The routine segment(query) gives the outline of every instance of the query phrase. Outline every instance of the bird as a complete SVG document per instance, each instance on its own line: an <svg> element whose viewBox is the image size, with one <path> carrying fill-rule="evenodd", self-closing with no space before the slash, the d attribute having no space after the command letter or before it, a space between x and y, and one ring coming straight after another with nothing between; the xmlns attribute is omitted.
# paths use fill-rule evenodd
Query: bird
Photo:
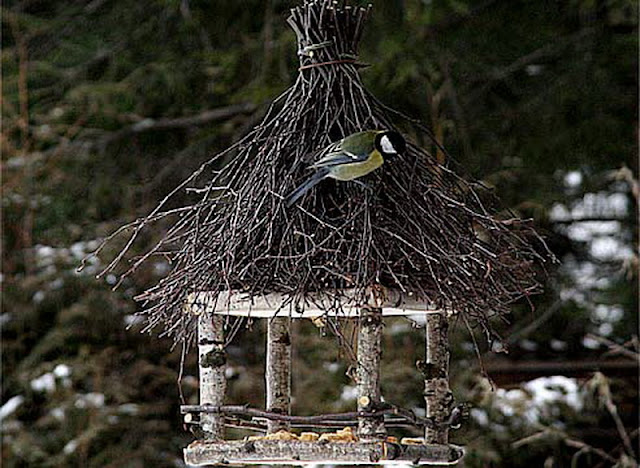
<svg viewBox="0 0 640 468"><path fill-rule="evenodd" d="M340 181L353 181L381 167L384 162L404 153L406 146L405 140L398 132L390 130L368 130L355 133L331 144L319 152L322 157L309 167L317 171L286 197L286 206L290 207L316 185L326 178L330 178Z"/></svg>

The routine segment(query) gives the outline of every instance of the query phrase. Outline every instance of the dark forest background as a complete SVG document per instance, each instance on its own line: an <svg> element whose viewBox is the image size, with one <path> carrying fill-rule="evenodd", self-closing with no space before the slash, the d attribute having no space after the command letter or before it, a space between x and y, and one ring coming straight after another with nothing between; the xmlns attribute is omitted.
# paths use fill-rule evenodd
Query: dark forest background
<svg viewBox="0 0 640 468"><path fill-rule="evenodd" d="M1 397L2 465L8 467L182 467L181 449L193 439L178 415L181 350L155 335L140 335L133 297L166 273L167 265L158 260L112 293L115 276L94 279L103 263L95 259L81 274L74 271L82 258L115 228L149 212L161 198L209 157L235 141L260 120L269 102L292 83L297 73L296 41L283 20L294 1L268 0L27 0L3 2L2 11L2 378ZM634 0L377 0L365 36L360 59L372 65L361 72L365 84L384 102L426 122L468 175L492 187L507 207L535 222L562 263L551 268L545 294L534 299L535 309L515 303L510 323L501 325L506 340L488 351L482 342L483 363L496 388L482 375L473 344L463 327L453 327L452 385L458 400L473 403L470 419L451 438L468 449L464 467L636 466L638 458L638 159L638 13ZM310 323L295 323L294 411L299 414L346 410L355 406L345 358L335 340ZM387 320L384 341L383 393L394 402L420 410L423 405L421 376L413 366L425 348L420 324L404 319ZM229 402L263 405L264 322L252 322L230 346ZM197 377L194 356L189 354L181 383L186 402L197 401ZM100 257L107 262L118 246Z"/></svg>

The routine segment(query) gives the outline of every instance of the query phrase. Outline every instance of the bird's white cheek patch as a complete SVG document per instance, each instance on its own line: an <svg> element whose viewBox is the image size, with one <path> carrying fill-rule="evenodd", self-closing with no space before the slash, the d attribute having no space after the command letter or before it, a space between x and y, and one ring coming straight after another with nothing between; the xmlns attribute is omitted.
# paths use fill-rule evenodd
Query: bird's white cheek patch
<svg viewBox="0 0 640 468"><path fill-rule="evenodd" d="M380 142L383 152L388 154L390 153L394 154L398 152L395 149L387 136L383 136Z"/></svg>

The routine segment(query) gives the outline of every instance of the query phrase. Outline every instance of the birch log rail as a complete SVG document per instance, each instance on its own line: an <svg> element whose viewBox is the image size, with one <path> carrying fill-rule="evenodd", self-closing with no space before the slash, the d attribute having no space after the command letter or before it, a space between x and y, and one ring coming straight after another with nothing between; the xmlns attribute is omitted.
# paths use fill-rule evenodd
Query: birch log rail
<svg viewBox="0 0 640 468"><path fill-rule="evenodd" d="M226 359L224 348L224 331L223 326L224 316L203 314L198 321L198 342L200 377L200 405L206 405L219 406L223 404L226 387L225 369ZM201 420L201 426L207 440L221 440L224 436L224 416L220 414L203 414Z"/></svg>
<svg viewBox="0 0 640 468"><path fill-rule="evenodd" d="M382 320L382 309L361 308L360 323L358 334L357 363L356 373L358 398L357 402L359 411L363 413L370 409L379 406L381 400L380 381L380 366L382 354L381 343L383 325ZM358 435L362 441L383 440L386 435L383 415L373 415L359 416Z"/></svg>
<svg viewBox="0 0 640 468"><path fill-rule="evenodd" d="M289 416L291 408L291 320L287 317L274 317L268 320L267 331L266 381L266 406L269 411ZM289 425L287 421L270 419L268 431L273 434L279 430L289 430Z"/></svg>

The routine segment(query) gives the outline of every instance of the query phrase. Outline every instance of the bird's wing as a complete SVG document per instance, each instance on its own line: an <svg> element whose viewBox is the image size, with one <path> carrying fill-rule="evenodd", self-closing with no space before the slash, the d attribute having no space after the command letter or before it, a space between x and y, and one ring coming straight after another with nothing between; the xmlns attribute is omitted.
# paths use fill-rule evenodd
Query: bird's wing
<svg viewBox="0 0 640 468"><path fill-rule="evenodd" d="M344 164L362 162L366 161L369 153L357 154L344 151L335 151L327 154L322 158L314 163L311 167L312 168L316 169L324 167L329 167Z"/></svg>
<svg viewBox="0 0 640 468"><path fill-rule="evenodd" d="M353 134L329 146L323 151L324 156L314 163L311 167L316 168L328 167L342 164L362 162L366 161L374 147L375 136L379 131L366 131Z"/></svg>

